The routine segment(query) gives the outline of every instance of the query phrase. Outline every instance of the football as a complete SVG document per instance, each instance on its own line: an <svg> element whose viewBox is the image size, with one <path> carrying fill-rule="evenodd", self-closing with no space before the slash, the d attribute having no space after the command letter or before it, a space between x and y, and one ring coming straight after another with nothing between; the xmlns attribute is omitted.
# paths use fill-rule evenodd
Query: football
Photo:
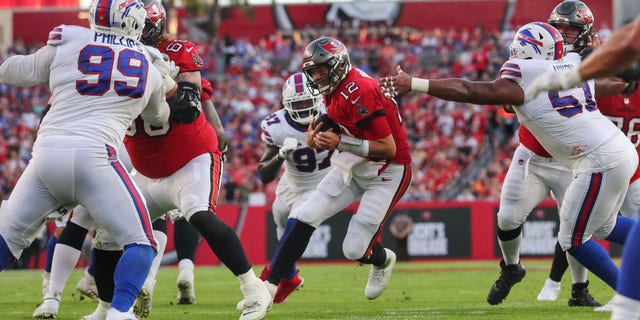
<svg viewBox="0 0 640 320"><path fill-rule="evenodd" d="M315 125L320 124L320 131L323 132L329 130L330 130L337 134L340 134L341 130L339 125L325 114L320 114L316 118L315 117L313 123L315 128Z"/></svg>

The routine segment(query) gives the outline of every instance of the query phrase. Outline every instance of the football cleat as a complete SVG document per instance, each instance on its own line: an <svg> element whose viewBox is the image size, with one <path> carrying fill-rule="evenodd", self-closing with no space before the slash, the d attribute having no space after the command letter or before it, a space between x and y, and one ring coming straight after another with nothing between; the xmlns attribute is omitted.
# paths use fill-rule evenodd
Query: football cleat
<svg viewBox="0 0 640 320"><path fill-rule="evenodd" d="M557 300L557 298L561 290L561 283L559 282L554 281L550 279L547 279L537 298L538 301L553 301Z"/></svg>
<svg viewBox="0 0 640 320"><path fill-rule="evenodd" d="M178 293L177 296L177 304L195 304L196 302L194 286L194 274L193 269L187 268L181 268L177 280Z"/></svg>
<svg viewBox="0 0 640 320"><path fill-rule="evenodd" d="M42 319L52 319L57 317L60 303L61 294L59 293L53 297L48 298L44 299L42 303L37 307L32 316L33 318Z"/></svg>
<svg viewBox="0 0 640 320"><path fill-rule="evenodd" d="M92 300L98 301L98 292L95 281L94 277L85 270L82 278L77 282L76 289L81 293L81 298L86 296Z"/></svg>
<svg viewBox="0 0 640 320"><path fill-rule="evenodd" d="M259 320L264 318L269 310L270 310L275 292L275 286L271 285L273 292L269 289L265 282L257 279L252 283L241 285L241 291L244 297L242 305L242 312L239 320Z"/></svg>
<svg viewBox="0 0 640 320"><path fill-rule="evenodd" d="M107 313L107 315L106 320L139 320L139 318L134 314L130 312L121 312L114 308L110 308Z"/></svg>
<svg viewBox="0 0 640 320"><path fill-rule="evenodd" d="M152 279L147 279L143 285L140 291L139 295L135 301L133 306L133 310L134 314L138 317L143 318L149 317L152 307L152 298L156 283L156 280Z"/></svg>
<svg viewBox="0 0 640 320"><path fill-rule="evenodd" d="M598 307L594 308L594 311L597 312L612 312L614 307L614 300L612 297L612 299L608 301L605 305Z"/></svg>
<svg viewBox="0 0 640 320"><path fill-rule="evenodd" d="M273 301L274 304L280 304L285 303L293 291L297 290L302 287L304 283L304 279L299 275L299 270L296 269L296 273L295 273L294 277L289 280L281 280L277 288Z"/></svg>
<svg viewBox="0 0 640 320"><path fill-rule="evenodd" d="M387 258L384 265L380 267L375 266L371 265L367 283L365 289L364 293L366 298L370 300L375 299L382 294L390 281L392 271L394 266L396 262L396 256L394 252L390 250L385 248Z"/></svg>
<svg viewBox="0 0 640 320"><path fill-rule="evenodd" d="M108 311L110 308L110 303L105 301L99 300L98 305L95 311L91 314L82 317L80 320L106 320L107 315Z"/></svg>
<svg viewBox="0 0 640 320"><path fill-rule="evenodd" d="M507 265L505 264L504 260L500 260L501 274L492 286L487 297L488 304L495 305L500 304L508 295L512 287L526 276L526 270L520 263Z"/></svg>
<svg viewBox="0 0 640 320"><path fill-rule="evenodd" d="M576 283L572 284L571 296L568 302L568 306L573 307L577 306L578 307L599 307L603 306L595 298L591 296L588 289L589 281L582 283Z"/></svg>

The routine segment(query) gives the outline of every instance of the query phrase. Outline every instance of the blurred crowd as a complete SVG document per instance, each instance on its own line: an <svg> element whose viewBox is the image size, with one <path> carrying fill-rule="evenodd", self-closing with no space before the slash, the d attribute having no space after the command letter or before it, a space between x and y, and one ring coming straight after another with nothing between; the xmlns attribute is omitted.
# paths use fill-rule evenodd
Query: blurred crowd
<svg viewBox="0 0 640 320"><path fill-rule="evenodd" d="M501 32L480 27L469 30L438 29L427 30L350 22L343 26L304 29L293 32L270 34L255 42L240 38L236 39L224 35L210 42L196 41L205 63L203 75L212 82L214 89L213 99L230 143L219 203L269 203L273 200L277 181L263 185L258 177L257 164L264 150L260 137L260 122L264 117L280 108L281 85L288 76L299 70L303 47L319 34L339 38L348 47L352 64L376 78L395 73L396 64L411 75L426 78L462 77L471 80L492 80L497 76L500 66L508 57L508 47L513 35L512 31ZM517 145L517 121L513 114L505 113L500 106L486 106L443 101L424 94L407 94L398 98L399 109L405 123L412 148L414 175L411 187L404 196L404 201L452 201L498 200L501 186L513 151ZM0 85L0 197L6 198L29 160L39 121L50 94L47 87L15 88ZM441 192L451 184L457 184L463 174L473 174L469 183L450 199L441 198ZM32 53L44 43L24 44L17 40L14 46L4 53L2 60L11 55ZM491 162L470 173L465 171L481 154L490 152ZM177 37L188 39L186 34Z"/></svg>

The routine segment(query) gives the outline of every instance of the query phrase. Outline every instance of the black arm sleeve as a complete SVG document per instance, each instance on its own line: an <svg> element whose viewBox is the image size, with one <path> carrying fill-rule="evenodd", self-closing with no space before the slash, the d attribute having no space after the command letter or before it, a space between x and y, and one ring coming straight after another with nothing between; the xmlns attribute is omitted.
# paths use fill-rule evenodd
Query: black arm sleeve
<svg viewBox="0 0 640 320"><path fill-rule="evenodd" d="M182 81L177 83L178 87L175 93L171 98L167 99L167 103L169 104L171 112L170 118L179 123L190 123L196 120L201 111L200 94L199 90L193 83Z"/></svg>

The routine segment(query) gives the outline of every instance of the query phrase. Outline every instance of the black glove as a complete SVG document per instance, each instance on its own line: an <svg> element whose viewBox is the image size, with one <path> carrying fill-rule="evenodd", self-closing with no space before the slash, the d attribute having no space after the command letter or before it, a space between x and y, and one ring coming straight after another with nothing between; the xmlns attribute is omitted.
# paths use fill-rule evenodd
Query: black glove
<svg viewBox="0 0 640 320"><path fill-rule="evenodd" d="M200 93L197 87L193 83L181 81L177 83L178 88L173 96L167 100L171 110L170 116L175 122L189 124L196 120L201 111Z"/></svg>

